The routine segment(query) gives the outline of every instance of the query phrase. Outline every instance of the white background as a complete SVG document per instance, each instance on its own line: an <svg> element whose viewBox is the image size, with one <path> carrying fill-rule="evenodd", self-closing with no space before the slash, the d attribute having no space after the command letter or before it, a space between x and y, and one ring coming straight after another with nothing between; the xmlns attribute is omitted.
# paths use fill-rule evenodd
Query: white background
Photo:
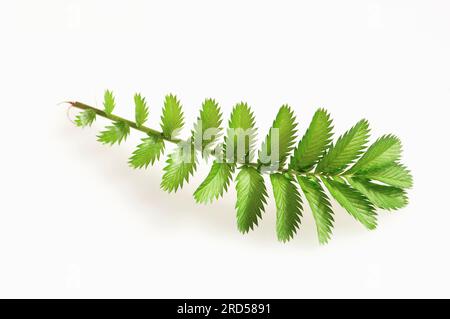
<svg viewBox="0 0 450 319"><path fill-rule="evenodd" d="M449 163L448 130L450 99L450 1L241 1L68 1L2 1L0 5L0 114L1 118L0 195L0 297L246 297L289 298L316 297L449 297ZM141 136L135 132L122 146L106 147L96 142L96 134L107 122L99 119L90 129L77 129L66 116L67 108L56 103L66 100L77 100L100 106L105 88L113 89L117 97L117 114L133 118L133 92L142 92L149 101L152 128L158 125L164 95L173 91L183 101L188 133L204 97L217 98L227 119L233 104L245 99L254 109L261 136L265 135L280 105L287 102L296 110L302 135L317 107L326 107L333 116L337 136L363 117L370 121L374 139L384 133L395 133L404 143L404 161L413 172L415 187L409 192L411 205L395 213L380 212L378 230L368 232L337 205L334 238L327 246L319 246L310 212L306 209L299 234L288 245L277 242L275 232L275 211L272 196L260 227L246 236L236 231L233 187L225 198L209 206L196 205L191 194L206 175L209 167L203 164L190 184L174 195L159 190L163 161L146 171L129 169L127 159Z"/></svg>

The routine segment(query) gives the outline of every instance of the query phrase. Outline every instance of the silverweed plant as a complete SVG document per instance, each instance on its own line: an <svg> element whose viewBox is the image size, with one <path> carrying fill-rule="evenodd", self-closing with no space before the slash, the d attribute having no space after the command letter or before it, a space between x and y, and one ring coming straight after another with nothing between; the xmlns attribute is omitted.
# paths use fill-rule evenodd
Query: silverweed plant
<svg viewBox="0 0 450 319"><path fill-rule="evenodd" d="M207 204L223 196L234 177L237 196L236 203L237 226L240 232L245 233L255 228L262 217L268 195L263 174L270 176L276 207L276 231L278 240L285 242L293 238L300 226L305 202L309 204L316 226L319 243L323 244L329 242L334 222L329 194L352 216L370 230L377 227L377 208L394 211L408 204L406 189L412 187L412 177L408 169L400 163L402 147L399 139L393 135L383 135L367 148L370 130L368 121L364 119L358 122L333 143L332 121L327 111L321 108L316 111L302 138L297 143L297 125L293 111L288 105L281 106L260 149L256 154L256 131L254 114L246 103L241 102L234 106L225 133L222 127L222 115L218 103L212 99L205 100L189 137L183 141L178 136L185 123L180 101L172 94L166 96L161 118L161 129L157 130L144 126L149 114L148 102L139 94L134 95L135 119L131 121L113 114L116 105L113 93L107 89L104 95L103 110L78 102L68 102L71 106L83 110L76 116L75 124L80 127L91 126L98 115L113 122L97 135L100 143L112 145L125 141L131 128L146 134L129 159L129 165L135 169L146 168L158 161L165 151L166 142L176 144L174 151L168 156L161 184L163 191L177 192L196 170L199 159L212 159L212 166L209 173L193 194L197 203ZM218 141L223 136L223 142Z"/></svg>

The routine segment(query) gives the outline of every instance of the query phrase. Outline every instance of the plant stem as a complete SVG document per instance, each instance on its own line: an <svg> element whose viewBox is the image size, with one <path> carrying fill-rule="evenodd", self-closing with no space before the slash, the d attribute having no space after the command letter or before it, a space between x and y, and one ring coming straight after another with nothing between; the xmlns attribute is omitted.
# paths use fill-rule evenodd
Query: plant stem
<svg viewBox="0 0 450 319"><path fill-rule="evenodd" d="M126 119L113 114L108 114L102 110L92 106L79 102L75 101L75 102L70 101L66 103L68 103L73 107L84 110L90 110L94 111L97 115L108 119L112 121L119 121L127 123L130 127L134 129L155 137L160 138L170 143L177 144L184 142L188 142L181 139L173 138L165 136L163 132L147 127L143 125L137 126L135 122ZM275 172L292 175L311 176L319 177L324 175L313 172L301 172L294 170L290 168L286 169L281 167ZM254 167L261 172L264 172L263 167L261 163L255 162L257 163L247 163L242 165L245 165ZM212 153L213 157L216 154Z"/></svg>
<svg viewBox="0 0 450 319"><path fill-rule="evenodd" d="M141 125L142 126L137 126L135 122L126 119L112 114L108 114L101 110L86 104L79 102L67 102L72 106L84 110L92 110L98 115L105 118L109 119L113 121L121 121L126 123L132 128L147 134L155 137L160 138L168 142L177 144L183 141L181 139L171 138L166 136L161 132L145 126Z"/></svg>

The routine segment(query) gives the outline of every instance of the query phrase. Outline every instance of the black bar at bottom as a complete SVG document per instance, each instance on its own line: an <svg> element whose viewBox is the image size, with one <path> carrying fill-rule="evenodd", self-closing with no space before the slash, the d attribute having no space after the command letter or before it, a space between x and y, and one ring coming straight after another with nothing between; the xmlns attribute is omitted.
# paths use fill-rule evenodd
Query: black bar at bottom
<svg viewBox="0 0 450 319"><path fill-rule="evenodd" d="M35 314L42 310L47 314L72 315L86 315L84 308L89 308L89 314L97 313L103 315L108 313L127 316L133 313L138 313L142 316L151 318L155 315L160 314L165 316L181 318L193 315L198 318L226 318L238 316L242 318L268 318L283 315L292 317L312 315L326 315L335 316L340 313L360 316L365 314L376 315L391 315L395 312L402 313L406 310L410 311L429 310L437 311L440 307L448 309L449 300L396 300L392 299L388 300L379 299L375 300L346 300L314 300L268 299L259 300L255 299L182 299L166 300L162 299L142 300L86 300L82 299L72 300L63 299L59 300L1 300L0 305L4 311L8 307L14 310L14 314L19 315L24 311ZM387 313L385 306L389 306Z"/></svg>

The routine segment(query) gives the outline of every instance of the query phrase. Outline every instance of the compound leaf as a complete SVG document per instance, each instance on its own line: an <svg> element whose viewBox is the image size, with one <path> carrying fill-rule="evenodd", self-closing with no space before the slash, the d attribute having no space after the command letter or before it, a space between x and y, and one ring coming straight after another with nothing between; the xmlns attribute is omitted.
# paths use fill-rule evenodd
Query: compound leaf
<svg viewBox="0 0 450 319"><path fill-rule="evenodd" d="M169 94L165 98L161 119L161 132L143 126L148 119L149 111L146 100L138 93L134 94L135 112L135 123L112 114L115 107L115 98L112 91L106 90L104 94L103 111L79 102L67 102L83 111L76 116L75 125L82 127L91 126L98 114L113 122L96 136L103 144L118 144L127 139L131 127L147 134L136 148L129 159L129 165L134 168L146 168L159 160L165 149L165 142L178 143L177 147L167 159L160 187L167 192L175 192L190 180L197 167L197 151L201 151L204 158L214 155L214 161L208 174L193 194L197 203L209 203L222 196L229 189L235 169L239 170L236 179L236 205L237 225L240 232L247 233L258 225L267 202L267 191L262 173L269 171L276 207L276 230L278 241L287 242L297 233L301 223L303 204L299 189L303 192L312 212L315 222L319 241L322 245L330 240L334 222L334 215L330 201L332 196L352 216L370 230L377 227L376 207L393 211L408 204L406 189L412 187L413 181L409 170L399 162L402 149L400 140L393 135L385 135L378 139L365 151L370 132L367 120L361 120L332 144L332 121L327 111L320 109L316 111L309 126L295 149L294 145L297 132L297 125L293 111L287 104L281 106L269 132L264 140L256 162L252 161L256 139L255 117L249 106L243 102L236 104L232 111L223 143L216 143L222 132L222 116L218 103L212 99L205 99L189 140L180 140L177 135L184 125L184 116L180 102L175 95ZM290 155L289 168L284 169ZM325 187L330 195L325 194Z"/></svg>

